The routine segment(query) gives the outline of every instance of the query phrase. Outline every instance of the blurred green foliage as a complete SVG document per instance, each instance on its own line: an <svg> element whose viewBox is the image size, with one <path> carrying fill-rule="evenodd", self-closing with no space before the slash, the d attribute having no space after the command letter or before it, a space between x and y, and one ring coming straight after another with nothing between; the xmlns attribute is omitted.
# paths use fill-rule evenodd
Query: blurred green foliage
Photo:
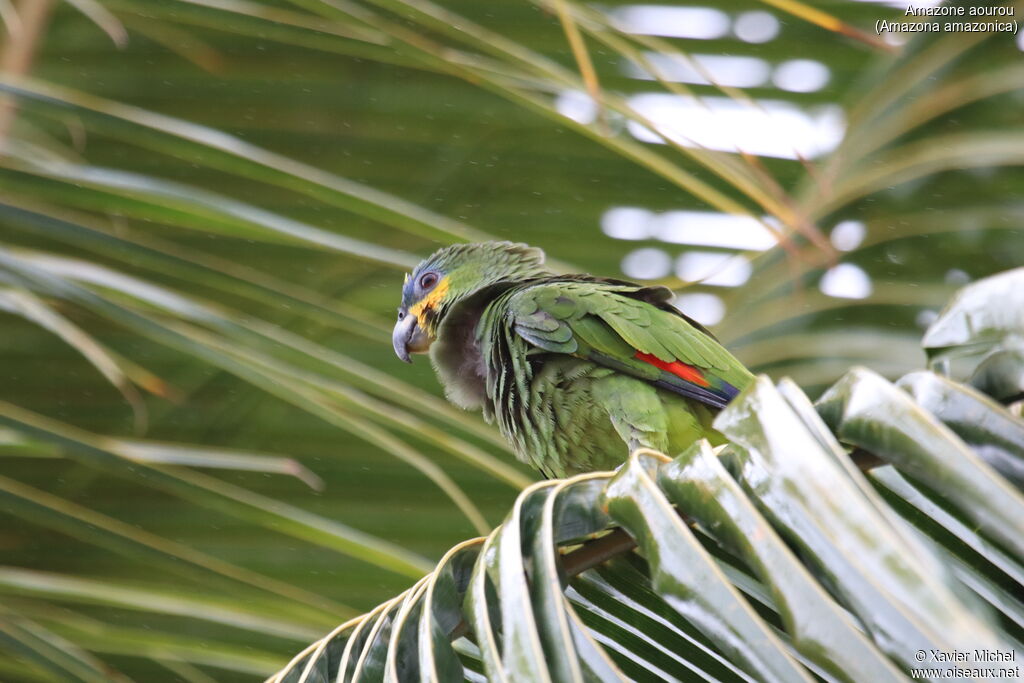
<svg viewBox="0 0 1024 683"><path fill-rule="evenodd" d="M775 214L794 244L759 255L749 283L726 291L697 283L687 290L721 295L728 313L716 331L753 369L796 378L813 395L858 361L893 377L924 362L918 347L922 311L936 310L960 282L1024 263L1021 202L1024 136L1020 127L1021 55L1011 35L953 34L925 38L893 54L772 9L782 24L777 38L758 45L722 38L644 46L573 5L607 103L605 120L580 125L557 112L558 93L587 90L552 2L445 2L445 10L481 25L467 31L432 4L416 1L266 3L108 0L112 21L89 3L59 4L37 36L29 72L0 75L0 90L20 95L0 166L0 278L21 304L1 307L0 400L17 408L1 411L12 436L1 441L5 476L57 498L332 601L338 606L291 613L286 621L326 628L397 593L447 548L478 530L422 470L432 464L466 493L490 525L499 521L528 477L478 419L445 409L427 363L404 366L393 358L386 338L403 271L442 242L487 236L529 241L566 266L615 276L626 253L646 245L676 256L686 248L652 239L628 242L601 233L600 220L611 207L706 210L726 204L751 215ZM660 89L658 84L625 76L623 40L634 49L747 55L773 62L811 56L830 69L828 85L812 93L783 92L767 84L745 90L748 97L784 99L807 107L838 101L847 110L847 139L831 157L802 162L636 143L624 128L631 113L613 97ZM282 638L157 610L146 612L1 582L12 610L94 652L131 677L233 680L275 670L305 637ZM154 477L125 467L114 477L79 458L83 445L56 445L73 426L88 433L291 457L325 482L319 493L292 476L229 469L201 470L201 474L338 522L410 553L404 571L390 571L266 526L150 484ZM220 584L182 574L133 550L125 555L17 505L8 487L0 531L3 565L132 587L229 599ZM867 226L862 245L841 257L872 277L872 296L855 300L822 296L816 284L837 255L810 239L851 218ZM85 358L82 335L70 344L40 326L39 304L106 348L130 402ZM211 304L204 319L160 309L136 281L103 281L87 263ZM899 10L853 2L821 5L826 12L862 28ZM234 606L285 610L282 597L245 589L231 593ZM17 680L35 675L18 660L0 657L0 677ZM79 9L84 7L116 36L121 21L129 38L121 48ZM766 6L731 0L715 5L731 17ZM218 646L231 651L215 663L199 655ZM245 351L284 363L273 371ZM693 85L700 95L723 97L714 86ZM286 348L298 339L321 345L304 351Z"/></svg>

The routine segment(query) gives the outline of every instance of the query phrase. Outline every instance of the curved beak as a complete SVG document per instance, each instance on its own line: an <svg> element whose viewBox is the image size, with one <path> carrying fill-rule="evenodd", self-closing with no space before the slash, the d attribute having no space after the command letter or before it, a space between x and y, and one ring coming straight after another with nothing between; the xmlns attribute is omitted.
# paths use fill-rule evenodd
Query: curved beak
<svg viewBox="0 0 1024 683"><path fill-rule="evenodd" d="M398 358L407 363L411 363L410 353L421 353L427 351L432 341L423 329L418 324L417 316L407 314L403 319L396 323L392 337L393 347Z"/></svg>

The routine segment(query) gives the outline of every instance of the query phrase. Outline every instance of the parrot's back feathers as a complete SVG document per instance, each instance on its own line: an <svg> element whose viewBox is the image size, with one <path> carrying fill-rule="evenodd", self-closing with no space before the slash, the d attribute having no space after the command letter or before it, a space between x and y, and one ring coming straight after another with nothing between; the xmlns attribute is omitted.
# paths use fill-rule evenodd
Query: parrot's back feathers
<svg viewBox="0 0 1024 683"><path fill-rule="evenodd" d="M554 276L538 279L508 291L495 305L505 309L506 320L516 334L535 347L551 353L575 356L649 382L657 386L716 408L724 407L750 379L750 373L705 330L669 304L670 290L662 287L643 287L623 282L582 276Z"/></svg>

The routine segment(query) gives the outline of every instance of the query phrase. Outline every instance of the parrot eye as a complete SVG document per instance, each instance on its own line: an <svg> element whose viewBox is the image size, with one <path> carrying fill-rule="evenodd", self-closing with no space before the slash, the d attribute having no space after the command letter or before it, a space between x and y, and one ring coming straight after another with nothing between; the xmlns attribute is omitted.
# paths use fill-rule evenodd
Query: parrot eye
<svg viewBox="0 0 1024 683"><path fill-rule="evenodd" d="M437 283L439 279L437 273L431 272L427 272L420 277L419 282L420 287L425 291L434 287Z"/></svg>
<svg viewBox="0 0 1024 683"><path fill-rule="evenodd" d="M399 321L403 320L406 314L404 310L399 309L398 312L397 317Z"/></svg>

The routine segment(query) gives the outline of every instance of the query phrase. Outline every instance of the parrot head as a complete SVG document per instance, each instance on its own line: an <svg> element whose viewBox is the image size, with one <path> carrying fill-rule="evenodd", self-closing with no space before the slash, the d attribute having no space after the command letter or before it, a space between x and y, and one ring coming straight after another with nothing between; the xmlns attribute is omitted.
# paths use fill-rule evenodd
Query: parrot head
<svg viewBox="0 0 1024 683"><path fill-rule="evenodd" d="M425 353L437 338L438 330L450 312L460 303L502 282L519 280L548 273L543 267L545 255L543 251L521 243L501 242L485 242L453 245L439 250L422 261L405 280L397 322L393 331L393 347L398 357L405 362L411 362L410 353Z"/></svg>

